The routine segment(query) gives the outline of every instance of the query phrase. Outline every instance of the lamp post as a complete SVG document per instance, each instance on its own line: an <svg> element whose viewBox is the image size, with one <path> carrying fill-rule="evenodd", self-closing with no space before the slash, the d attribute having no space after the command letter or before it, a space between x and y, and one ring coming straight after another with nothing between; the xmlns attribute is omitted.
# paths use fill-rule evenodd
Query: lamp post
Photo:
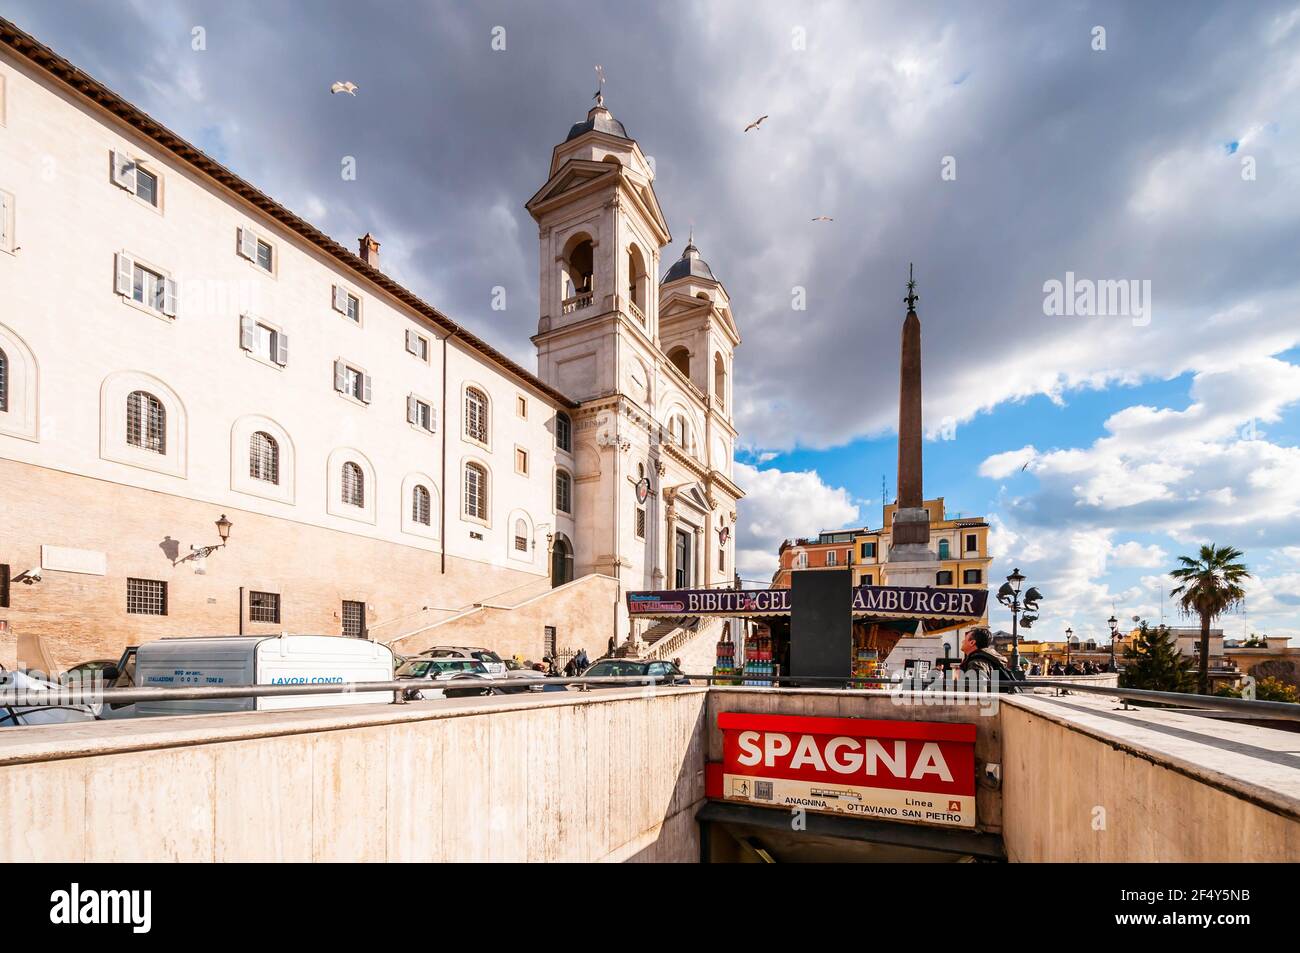
<svg viewBox="0 0 1300 953"><path fill-rule="evenodd" d="M1015 568L997 593L998 601L1011 611L1013 644L1011 662L1013 671L1018 673L1020 669L1020 655L1018 645L1019 625L1027 629L1032 627L1032 623L1038 618L1038 602L1042 597L1040 592L1032 585L1021 597L1021 589L1026 577Z"/></svg>
<svg viewBox="0 0 1300 953"><path fill-rule="evenodd" d="M1066 650L1066 665L1068 669L1070 662L1070 656L1071 644L1073 640L1073 628L1068 626L1065 632Z"/></svg>
<svg viewBox="0 0 1300 953"><path fill-rule="evenodd" d="M191 559L204 559L227 544L233 524L223 513L216 523L220 544L198 547L191 545Z"/></svg>
<svg viewBox="0 0 1300 953"><path fill-rule="evenodd" d="M1116 646L1118 619L1113 615L1107 620L1111 635L1110 654L1110 666L1112 672L1117 671Z"/></svg>

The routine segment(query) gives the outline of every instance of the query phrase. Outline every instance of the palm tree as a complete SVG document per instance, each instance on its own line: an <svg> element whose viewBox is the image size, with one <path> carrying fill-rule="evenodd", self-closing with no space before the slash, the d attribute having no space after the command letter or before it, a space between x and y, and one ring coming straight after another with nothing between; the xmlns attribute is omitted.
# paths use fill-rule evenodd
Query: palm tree
<svg viewBox="0 0 1300 953"><path fill-rule="evenodd" d="M1181 567L1172 571L1170 576L1180 582L1171 592L1171 596L1181 596L1179 603L1185 613L1199 616L1201 625L1199 671L1199 692L1209 695L1209 677L1208 670L1210 626L1213 620L1245 599L1245 591L1241 583L1251 576L1245 565L1239 562L1244 553L1230 546L1219 547L1210 544L1201 546L1198 557L1179 556Z"/></svg>

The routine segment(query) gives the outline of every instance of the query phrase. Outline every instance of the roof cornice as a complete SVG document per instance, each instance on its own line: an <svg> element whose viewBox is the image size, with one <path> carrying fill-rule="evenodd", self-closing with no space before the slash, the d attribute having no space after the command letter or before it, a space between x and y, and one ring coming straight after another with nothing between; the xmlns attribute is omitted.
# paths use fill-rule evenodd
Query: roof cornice
<svg viewBox="0 0 1300 953"><path fill-rule="evenodd" d="M407 289L242 178L78 68L8 20L0 17L0 44L87 101L159 145L195 171L308 241L349 271L387 293L449 336L457 338L530 386L564 406L574 408L578 404Z"/></svg>

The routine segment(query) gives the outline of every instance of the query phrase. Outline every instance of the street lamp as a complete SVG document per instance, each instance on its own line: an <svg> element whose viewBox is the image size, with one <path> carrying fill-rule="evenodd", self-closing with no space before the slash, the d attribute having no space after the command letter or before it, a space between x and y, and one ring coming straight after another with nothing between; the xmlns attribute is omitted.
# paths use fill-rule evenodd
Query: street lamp
<svg viewBox="0 0 1300 953"><path fill-rule="evenodd" d="M1021 598L1021 588L1026 578L1016 567L998 591L997 596L999 602L1011 611L1013 629L1012 668L1013 672L1020 673L1020 655L1018 647L1019 625L1027 629L1032 627L1032 623L1038 618L1038 603L1042 596L1036 587L1030 587ZM1021 615L1022 611L1031 614Z"/></svg>
<svg viewBox="0 0 1300 953"><path fill-rule="evenodd" d="M1070 662L1070 656L1071 644L1073 640L1073 628L1068 626L1065 632L1066 640L1066 665L1068 669Z"/></svg>
<svg viewBox="0 0 1300 953"><path fill-rule="evenodd" d="M1118 619L1113 615L1107 620L1111 635L1110 654L1110 667L1111 671L1117 671L1116 648L1116 640L1118 636L1117 625L1118 627Z"/></svg>
<svg viewBox="0 0 1300 953"><path fill-rule="evenodd" d="M219 544L200 547L191 546L191 559L203 559L210 555L218 549L223 547L227 544L233 524L223 513L216 523L218 534L221 541Z"/></svg>

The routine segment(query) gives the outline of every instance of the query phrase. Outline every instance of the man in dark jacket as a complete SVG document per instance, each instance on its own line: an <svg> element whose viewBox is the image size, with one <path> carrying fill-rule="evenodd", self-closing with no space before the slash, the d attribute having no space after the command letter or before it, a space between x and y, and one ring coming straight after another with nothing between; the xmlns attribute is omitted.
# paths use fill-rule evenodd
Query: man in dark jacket
<svg viewBox="0 0 1300 953"><path fill-rule="evenodd" d="M1016 690L1010 687L1019 678L1012 671L1005 659L992 648L992 633L986 628L978 627L968 630L962 644L964 658L960 668L964 672L974 672L980 682L988 682L996 686L1005 686L1003 690Z"/></svg>

